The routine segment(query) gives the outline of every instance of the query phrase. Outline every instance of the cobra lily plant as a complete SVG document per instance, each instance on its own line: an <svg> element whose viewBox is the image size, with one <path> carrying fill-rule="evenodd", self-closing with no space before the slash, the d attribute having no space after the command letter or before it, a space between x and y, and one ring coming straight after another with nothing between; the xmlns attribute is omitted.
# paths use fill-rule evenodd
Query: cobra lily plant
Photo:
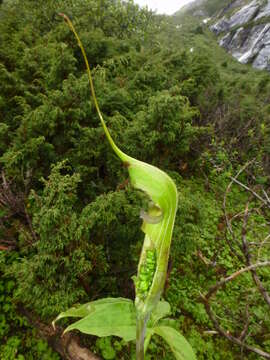
<svg viewBox="0 0 270 360"><path fill-rule="evenodd" d="M133 187L142 191L149 197L149 208L147 212L141 211L140 215L143 220L142 230L145 234L145 237L138 266L137 276L133 278L136 291L135 305L130 299L116 298L105 298L72 308L58 315L53 324L62 318L69 317L77 317L81 319L67 327L65 332L76 329L84 333L99 336L118 336L127 341L136 340L136 360L143 360L152 335L156 334L164 338L171 348L177 360L195 360L196 358L191 347L184 337L173 327L168 326L168 322L161 320L170 313L170 305L164 301L160 301L166 278L170 248L178 201L177 189L172 179L164 172L158 168L129 156L119 149L113 140L102 116L95 93L91 72L84 48L76 31L70 19L65 14L58 14L62 16L76 37L85 62L93 100L100 120L109 143L113 150L128 169L131 183Z"/></svg>

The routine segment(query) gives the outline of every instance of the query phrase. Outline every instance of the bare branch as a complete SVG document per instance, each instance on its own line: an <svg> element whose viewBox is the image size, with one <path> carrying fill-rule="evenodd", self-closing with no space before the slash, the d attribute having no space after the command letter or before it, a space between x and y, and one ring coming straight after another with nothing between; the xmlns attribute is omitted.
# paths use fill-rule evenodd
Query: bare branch
<svg viewBox="0 0 270 360"><path fill-rule="evenodd" d="M32 221L28 213L25 205L26 189L24 193L13 188L11 181L7 180L3 171L1 173L2 183L0 186L0 206L8 209L10 213L7 217L10 217L15 215L19 215L27 224L31 234L31 238L35 241L37 241L37 236L32 226ZM29 181L30 172L27 176L27 181L25 181L25 187L28 183L26 182Z"/></svg>
<svg viewBox="0 0 270 360"><path fill-rule="evenodd" d="M221 287L227 283L233 280L240 275L244 273L255 269L261 267L270 266L270 261L267 261L263 262L259 262L257 263L241 269L234 273L228 277L223 279L214 285L208 292L204 297L207 299L211 299L209 298L214 295L218 290Z"/></svg>
<svg viewBox="0 0 270 360"><path fill-rule="evenodd" d="M265 352L262 350L258 348L248 345L244 342L230 334L231 333L227 331L220 326L217 320L215 315L212 310L210 304L208 300L205 296L201 295L201 299L204 305L205 309L215 328L218 332L221 335L227 339L235 344L240 346L240 347L255 353L261 356L266 359L270 359L270 354Z"/></svg>
<svg viewBox="0 0 270 360"><path fill-rule="evenodd" d="M264 189L262 189L262 193L263 192L268 203L270 204L270 199L268 195Z"/></svg>
<svg viewBox="0 0 270 360"><path fill-rule="evenodd" d="M233 177L230 177L232 181L239 185L245 189L250 192L265 205L270 208L270 203L266 200L263 198L253 190L249 187L242 183L240 181Z"/></svg>
<svg viewBox="0 0 270 360"><path fill-rule="evenodd" d="M15 195L11 189L11 187L10 183L6 180L4 172L2 171L1 175L2 179L2 183L0 186L0 203L3 207L7 207L13 214L24 214L24 196L21 192L20 194L19 192Z"/></svg>
<svg viewBox="0 0 270 360"><path fill-rule="evenodd" d="M249 210L248 203L247 203L245 211L245 213L242 230L242 240L243 252L245 256L247 266L251 266L251 255L249 249L249 245L246 239L247 227L248 220L249 216ZM268 306L270 307L270 297L267 291L260 280L258 275L255 269L251 269L251 272L253 280L255 284Z"/></svg>
<svg viewBox="0 0 270 360"><path fill-rule="evenodd" d="M248 220L249 216L249 202L247 202L245 209L243 221L242 232L242 244L243 252L247 261L247 265L249 266L251 265L250 260L249 245L246 239L247 229Z"/></svg>
<svg viewBox="0 0 270 360"><path fill-rule="evenodd" d="M257 244L259 247L257 261L259 262L254 263L253 254L250 247L251 245L247 236L249 219L252 212L257 211L261 216L261 212L263 212L265 217L266 207L270 209L270 200L266 192L261 187L262 196L255 191L250 187L244 184L237 179L242 172L246 170L253 161L252 161L245 164L238 172L235 177L231 177L231 181L227 187L224 195L223 206L224 214L227 226L227 234L229 235L226 239L231 251L232 255L237 257L245 267L222 279L213 286L210 289L206 295L201 295L202 303L203 301L207 313L213 324L216 331L230 341L240 346L242 351L247 350L251 351L266 359L270 359L270 354L265 352L259 348L248 345L246 342L250 334L249 330L250 322L250 317L248 309L248 303L246 306L246 313L241 333L236 335L234 335L222 328L216 314L212 311L210 303L210 298L216 294L219 289L243 273L250 272L253 280L258 290L269 307L270 305L270 297L262 282L260 280L257 270L261 267L270 266L270 260L260 259L262 248L268 241L270 234L264 240ZM237 214L232 216L228 214L227 207L227 198L232 186L235 183L246 190L251 194L250 198L254 197L260 201L260 205L259 209L253 208L249 210L249 202L245 205L245 210L241 211ZM241 238L237 237L232 225L234 220L242 218L242 223Z"/></svg>
<svg viewBox="0 0 270 360"><path fill-rule="evenodd" d="M234 181L232 180L227 187L227 188L224 195L223 202L223 209L226 222L227 226L227 228L233 239L235 243L239 243L235 235L231 225L231 222L228 215L227 210L227 199L228 193L229 193ZM243 256L233 247L230 241L226 238L227 243L230 248L232 255L234 256L236 255L239 260L242 261L244 260ZM254 162L254 160L247 162L238 172L235 177L236 180L240 175L250 164Z"/></svg>
<svg viewBox="0 0 270 360"><path fill-rule="evenodd" d="M268 305L270 308L270 298L269 294L261 282L257 274L254 269L251 269L252 276L255 283L258 289L263 297L265 301Z"/></svg>

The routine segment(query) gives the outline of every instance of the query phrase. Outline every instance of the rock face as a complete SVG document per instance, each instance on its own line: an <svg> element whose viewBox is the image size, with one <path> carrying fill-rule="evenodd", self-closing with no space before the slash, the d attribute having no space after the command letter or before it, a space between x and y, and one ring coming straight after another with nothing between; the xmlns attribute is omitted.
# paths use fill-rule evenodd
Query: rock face
<svg viewBox="0 0 270 360"><path fill-rule="evenodd" d="M270 71L270 0L254 0L250 1L244 0L237 0L231 2L229 6L221 12L222 16L217 22L213 24L210 28L215 34L219 36L219 44L225 48L237 59L242 63L251 63L255 68L262 69L266 69Z"/></svg>

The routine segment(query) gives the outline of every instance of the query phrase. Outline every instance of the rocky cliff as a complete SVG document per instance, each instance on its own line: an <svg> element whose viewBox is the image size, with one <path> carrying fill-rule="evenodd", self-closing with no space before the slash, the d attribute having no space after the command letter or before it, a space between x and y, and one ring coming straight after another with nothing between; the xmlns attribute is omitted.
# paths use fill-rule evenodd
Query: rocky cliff
<svg viewBox="0 0 270 360"><path fill-rule="evenodd" d="M216 19L210 27L213 32L218 35L220 45L227 49L232 55L242 63L251 63L255 68L262 69L266 69L270 71L270 0L254 0L250 1L246 0L236 0L230 2L219 14Z"/></svg>

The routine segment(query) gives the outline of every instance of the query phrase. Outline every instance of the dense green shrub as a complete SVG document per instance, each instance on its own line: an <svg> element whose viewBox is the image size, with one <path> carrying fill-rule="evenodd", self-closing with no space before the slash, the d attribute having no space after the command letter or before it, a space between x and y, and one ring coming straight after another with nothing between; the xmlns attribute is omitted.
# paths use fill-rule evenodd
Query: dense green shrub
<svg viewBox="0 0 270 360"><path fill-rule="evenodd" d="M50 350L33 335L33 330L18 311L18 307L31 307L32 311L49 321L61 311L78 302L85 302L103 296L133 296L134 289L130 278L135 272L143 235L138 230L140 209L145 203L145 197L132 190L126 180L127 174L107 145L89 94L87 77L76 42L62 21L58 21L57 12L66 12L72 16L86 49L93 72L97 96L106 121L117 144L130 155L156 165L169 172L176 182L180 193L179 209L173 245L170 276L165 297L170 301L178 324L196 350L199 359L238 359L241 351L216 335L205 334L212 326L198 296L222 277L244 265L233 257L227 244L222 206L224 191L241 164L255 158L253 171L240 180L258 189L269 186L270 150L269 96L270 88L269 75L238 64L220 49L204 27L203 33L196 31L198 21L187 17L180 29L169 19L138 8L133 2L80 0L66 1L22 1L4 1L0 8L0 164L8 186L1 186L1 195L9 195L0 201L0 245L13 243L9 252L1 252L1 289L0 346L7 359L22 356L28 359L45 357L54 358ZM252 292L253 285L248 274L219 294L215 310L223 319L222 325L236 333L242 325L239 295L244 296L247 288ZM259 307L252 306L252 335L257 336L256 324L263 320L261 330L263 336L269 332L269 321L264 316L264 304L254 295L249 299ZM97 343L99 352L113 348L118 357L130 359L134 349L123 344L119 347L112 338L110 343ZM246 192L235 187L230 198L230 213L242 212L247 197ZM265 236L265 218L260 214L253 217L249 235L251 243L258 235ZM149 358L171 359L165 349L156 338L150 350ZM222 310L230 304L237 321L230 325L228 314ZM267 349L269 345L264 337L257 337L259 344ZM240 234L241 226L240 222L235 224L236 233ZM200 256L210 262L207 266L203 263ZM262 279L269 279L266 269ZM244 354L249 359L254 359L253 355Z"/></svg>
<svg viewBox="0 0 270 360"><path fill-rule="evenodd" d="M16 290L16 284L15 279L10 276L8 277L3 277L7 267L15 261L19 256L17 252L12 253L0 252L0 274L1 276L0 285L0 349L1 359L6 360L32 360L36 359L53 360L58 360L59 358L57 354L52 352L45 341L38 338L36 331L32 328L23 314L19 312L14 301L14 293Z"/></svg>

